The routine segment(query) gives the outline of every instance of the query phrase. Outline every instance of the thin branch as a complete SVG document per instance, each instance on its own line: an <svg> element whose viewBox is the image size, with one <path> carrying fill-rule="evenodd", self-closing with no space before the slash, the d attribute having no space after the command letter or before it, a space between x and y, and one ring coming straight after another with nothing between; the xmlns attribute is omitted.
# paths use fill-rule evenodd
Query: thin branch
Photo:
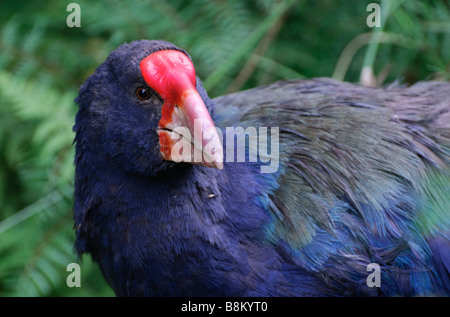
<svg viewBox="0 0 450 317"><path fill-rule="evenodd" d="M51 192L25 208L15 213L4 220L0 222L0 234L17 225L21 223L42 211L43 211L54 205L56 205L59 201L63 200L65 196L64 190L68 188L64 188L62 189L57 189ZM70 192L72 191L72 187L68 186L70 187Z"/></svg>
<svg viewBox="0 0 450 317"><path fill-rule="evenodd" d="M242 69L233 81L227 88L226 93L228 93L239 90L247 81L257 67L262 57L265 53L277 36L284 22L285 14L281 18L275 21L261 40Z"/></svg>

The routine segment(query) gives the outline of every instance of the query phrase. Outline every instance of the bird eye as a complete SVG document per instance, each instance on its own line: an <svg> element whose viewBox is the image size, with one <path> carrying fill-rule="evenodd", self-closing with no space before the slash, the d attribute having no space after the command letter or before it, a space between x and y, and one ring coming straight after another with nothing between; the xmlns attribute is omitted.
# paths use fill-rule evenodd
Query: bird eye
<svg viewBox="0 0 450 317"><path fill-rule="evenodd" d="M144 87L141 86L136 88L135 93L138 99L141 100L148 100L150 97L150 93L148 89Z"/></svg>

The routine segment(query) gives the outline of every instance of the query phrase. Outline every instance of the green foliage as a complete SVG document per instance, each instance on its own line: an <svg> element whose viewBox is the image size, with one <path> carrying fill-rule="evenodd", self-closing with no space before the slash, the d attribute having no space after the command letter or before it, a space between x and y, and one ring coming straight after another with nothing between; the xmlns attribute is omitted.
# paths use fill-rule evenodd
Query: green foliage
<svg viewBox="0 0 450 317"><path fill-rule="evenodd" d="M79 86L112 51L122 43L144 38L168 40L189 51L196 65L196 69L212 96L265 84L281 79L326 76L358 82L363 65L370 68L378 85L398 79L411 83L422 79L450 79L450 6L447 0L378 1L382 8L382 28L369 28L366 24L367 4L374 1L289 0L217 1L200 0L192 1L177 0L127 1L83 1L77 1L81 8L81 28L69 28L66 24L68 1L33 1L24 6L20 2L2 1L0 7L0 296L111 296L112 292L103 280L96 265L86 256L82 262L82 288L66 287L67 264L79 261L73 250L74 232L72 228L73 180L73 124L76 108L73 102Z"/></svg>

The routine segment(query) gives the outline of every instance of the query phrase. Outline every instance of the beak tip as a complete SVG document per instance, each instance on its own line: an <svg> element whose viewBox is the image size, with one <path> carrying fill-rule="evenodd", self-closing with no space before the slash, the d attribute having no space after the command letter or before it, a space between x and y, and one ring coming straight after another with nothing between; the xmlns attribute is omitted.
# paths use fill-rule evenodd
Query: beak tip
<svg viewBox="0 0 450 317"><path fill-rule="evenodd" d="M219 161L220 162L216 161L214 163L214 167L220 170L224 169L223 168L223 162Z"/></svg>

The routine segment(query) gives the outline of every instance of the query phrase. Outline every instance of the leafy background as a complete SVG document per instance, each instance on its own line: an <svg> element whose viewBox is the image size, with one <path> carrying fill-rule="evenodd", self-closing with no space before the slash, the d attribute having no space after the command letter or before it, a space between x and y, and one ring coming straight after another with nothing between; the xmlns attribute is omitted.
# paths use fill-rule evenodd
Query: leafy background
<svg viewBox="0 0 450 317"><path fill-rule="evenodd" d="M189 51L198 71L212 97L285 79L322 76L379 86L397 80L406 85L421 80L450 80L450 2L445 0L420 1L416 0L347 1L315 0L181 1L81 1L81 28L69 28L66 23L68 1L28 1L25 6L21 1L1 1L0 9L0 296L113 296L112 291L105 283L96 265L86 255L80 262L73 250L74 235L72 217L73 189L73 124L76 108L73 102L80 85L112 51L122 43L144 38L168 40ZM367 6L371 1L381 4L382 27L372 29L366 25ZM81 288L69 288L66 284L66 266L72 262L81 263Z"/></svg>

